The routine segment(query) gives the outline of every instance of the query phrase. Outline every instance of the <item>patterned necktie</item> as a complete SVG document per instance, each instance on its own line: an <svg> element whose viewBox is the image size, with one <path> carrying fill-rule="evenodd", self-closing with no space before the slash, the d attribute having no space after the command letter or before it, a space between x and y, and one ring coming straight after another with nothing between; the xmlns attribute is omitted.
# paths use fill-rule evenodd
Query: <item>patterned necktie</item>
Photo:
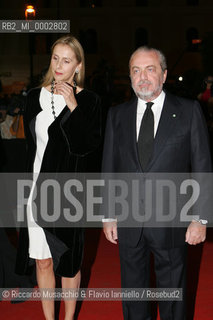
<svg viewBox="0 0 213 320"><path fill-rule="evenodd" d="M152 109L153 102L147 102L146 104L147 106L142 119L139 133L138 142L138 151L140 163L143 170L144 172L151 158L153 152L154 136L154 117Z"/></svg>

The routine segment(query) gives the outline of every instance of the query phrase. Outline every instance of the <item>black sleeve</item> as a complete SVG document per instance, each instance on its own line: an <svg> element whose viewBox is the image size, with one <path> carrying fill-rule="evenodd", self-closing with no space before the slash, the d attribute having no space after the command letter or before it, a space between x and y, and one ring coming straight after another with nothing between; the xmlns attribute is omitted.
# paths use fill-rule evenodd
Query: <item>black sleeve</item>
<svg viewBox="0 0 213 320"><path fill-rule="evenodd" d="M83 98L77 100L78 105L72 112L68 110L61 122L61 127L64 134L68 143L70 150L73 154L76 154L84 156L96 150L96 148L100 145L101 141L101 100L97 95L88 91L83 94Z"/></svg>

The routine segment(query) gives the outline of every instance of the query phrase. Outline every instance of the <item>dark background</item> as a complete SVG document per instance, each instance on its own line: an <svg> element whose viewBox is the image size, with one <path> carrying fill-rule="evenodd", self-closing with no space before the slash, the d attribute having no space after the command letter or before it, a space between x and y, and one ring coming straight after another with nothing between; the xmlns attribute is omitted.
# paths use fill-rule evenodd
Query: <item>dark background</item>
<svg viewBox="0 0 213 320"><path fill-rule="evenodd" d="M71 0L47 0L29 1L17 0L12 3L6 0L0 0L0 20L24 20L26 5L34 5L36 11L35 20L70 20L70 32L79 39L85 51L86 67L86 77L85 86L99 94L103 100L103 122L105 121L108 108L130 98L132 94L129 77L128 64L129 58L132 52L141 45L153 46L161 49L167 58L168 66L168 76L165 86L168 90L179 95L196 99L205 88L204 78L213 74L213 27L212 20L213 4L212 0ZM14 110L23 88L28 89L39 85L42 77L47 69L49 64L51 46L57 38L64 34L58 33L0 33L0 98L4 98L0 108L1 122L9 108ZM19 142L6 140L3 142L7 158L5 170L22 171L25 148L24 141ZM207 113L207 122L211 139L213 132L213 105L204 106ZM24 99L19 99L20 104Z"/></svg>
<svg viewBox="0 0 213 320"><path fill-rule="evenodd" d="M161 49L167 55L169 76L167 82L167 86L174 91L178 91L182 95L194 97L203 89L203 79L205 75L213 73L213 33L212 20L213 4L211 0L98 0L41 0L28 2L21 0L17 0L11 3L5 0L0 1L0 19L25 19L25 9L27 4L35 5L36 13L35 19L65 19L70 20L70 32L79 39L84 48L86 57L86 86L90 87L108 99L107 104L115 104L128 98L130 94L129 90L128 61L132 52L141 45L153 46ZM37 84L48 66L50 49L52 43L63 34L40 33L34 34L24 34L0 33L0 40L1 45L0 54L0 78L4 92L10 94L15 91L19 91L24 84L32 86ZM198 43L193 44L193 40L199 40ZM178 80L181 75L184 81Z"/></svg>

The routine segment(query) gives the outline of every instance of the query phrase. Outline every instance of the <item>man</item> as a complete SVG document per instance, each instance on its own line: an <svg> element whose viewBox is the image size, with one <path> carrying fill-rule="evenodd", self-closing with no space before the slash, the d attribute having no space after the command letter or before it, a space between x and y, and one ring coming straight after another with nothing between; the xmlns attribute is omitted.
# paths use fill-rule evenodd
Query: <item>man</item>
<svg viewBox="0 0 213 320"><path fill-rule="evenodd" d="M206 126L198 102L174 96L163 91L163 85L166 80L167 72L166 60L163 54L154 48L141 47L132 54L129 64L131 83L136 96L130 101L110 109L107 122L103 158L103 172L164 173L210 172L212 168ZM206 221L205 212L200 214L200 220L191 222L186 230L182 228L147 228L143 227L133 228L119 228L117 234L117 222L109 219L104 219L104 232L107 239L115 245L119 239L119 249L121 268L121 284L123 288L149 288L149 265L150 251L154 256L156 279L158 288L183 288L183 301L164 301L159 303L161 320L185 320L185 301L186 243L193 245L203 242L206 236ZM123 314L125 320L147 320L151 319L148 301L123 301ZM105 218L111 218L107 214Z"/></svg>

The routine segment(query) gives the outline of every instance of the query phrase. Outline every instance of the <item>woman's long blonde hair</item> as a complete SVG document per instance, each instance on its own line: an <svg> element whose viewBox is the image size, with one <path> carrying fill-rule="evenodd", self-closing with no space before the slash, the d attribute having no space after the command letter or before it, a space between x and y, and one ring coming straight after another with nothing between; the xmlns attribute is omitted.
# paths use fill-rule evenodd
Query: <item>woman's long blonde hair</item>
<svg viewBox="0 0 213 320"><path fill-rule="evenodd" d="M73 36L71 35L66 35L55 41L51 48L51 56L52 54L54 49L57 44L59 44L68 45L74 52L76 56L78 63L81 63L81 67L79 71L79 73L75 73L74 78L74 79L79 87L83 87L84 85L85 71L85 65L84 52L82 47L78 40ZM54 78L53 75L50 65L48 69L48 70L43 79L41 85L41 87L45 87L49 85L50 85Z"/></svg>

